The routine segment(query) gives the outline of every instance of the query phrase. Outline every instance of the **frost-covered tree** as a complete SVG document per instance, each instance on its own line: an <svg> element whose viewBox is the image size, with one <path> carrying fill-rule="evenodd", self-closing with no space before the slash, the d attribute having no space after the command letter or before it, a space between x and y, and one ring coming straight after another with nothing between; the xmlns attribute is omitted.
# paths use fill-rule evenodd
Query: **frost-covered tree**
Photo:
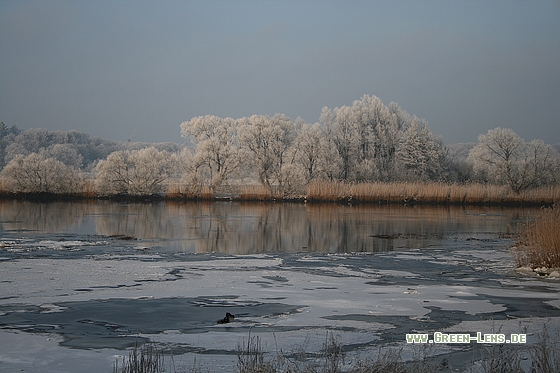
<svg viewBox="0 0 560 373"><path fill-rule="evenodd" d="M106 160L100 161L96 168L97 173L96 178L96 183L98 191L102 193L113 194L144 195L149 195L164 192L170 179L173 175L176 164L176 156L165 151L160 151L153 147L136 150L131 150L117 151L110 154Z"/></svg>
<svg viewBox="0 0 560 373"><path fill-rule="evenodd" d="M354 101L353 105L332 109L324 107L320 119L325 126L329 140L337 151L340 162L340 179L352 181L390 180L394 178L396 151L403 132L410 124L410 116L395 103L391 103L388 108L378 97L365 95L359 100Z"/></svg>
<svg viewBox="0 0 560 373"><path fill-rule="evenodd" d="M99 160L106 159L112 152L120 150L138 150L149 147L154 147L160 151L179 152L184 145L173 143L155 143L121 142L106 140L76 131L50 131L42 129L29 129L21 132L17 128L8 130L7 135L0 140L0 154L6 163L12 160L18 155L28 155L32 153L42 154L46 157L54 157L73 167L79 165L81 169L91 171ZM77 159L71 159L74 155ZM0 158L0 166L3 164Z"/></svg>
<svg viewBox="0 0 560 373"><path fill-rule="evenodd" d="M544 185L552 185L560 182L560 156L558 152L553 146L546 144L541 140L533 140L527 144L525 160L524 161L524 167L531 181L531 187L536 187Z"/></svg>
<svg viewBox="0 0 560 373"><path fill-rule="evenodd" d="M21 131L15 125L9 128L7 125L0 121L0 171L4 167L6 163L7 163L5 159L6 155L6 149L16 136L18 136ZM10 160L14 158L12 157Z"/></svg>
<svg viewBox="0 0 560 373"><path fill-rule="evenodd" d="M393 135L394 125L389 108L376 96L371 96L365 95L359 100L354 101L351 110L353 119L356 123L359 133L359 147L356 181L365 181L375 179L387 179L389 168L388 164L392 163L399 137L398 130Z"/></svg>
<svg viewBox="0 0 560 373"><path fill-rule="evenodd" d="M7 126L4 122L0 122L0 139L4 138L7 134L8 134L9 130Z"/></svg>
<svg viewBox="0 0 560 373"><path fill-rule="evenodd" d="M10 142L6 147L4 153L4 162L7 164L18 156L26 156L32 153L33 152L28 151L26 147L22 144L18 142Z"/></svg>
<svg viewBox="0 0 560 373"><path fill-rule="evenodd" d="M473 164L473 168L481 177L491 182L508 186L513 191L517 193L527 189L558 181L558 153L550 146L545 144L541 141L534 141L528 144L511 129L496 128L478 137L479 143L469 152L469 161Z"/></svg>
<svg viewBox="0 0 560 373"><path fill-rule="evenodd" d="M248 154L244 158L246 162L257 176L258 180L270 190L274 184L282 188L284 181L284 169L286 165L292 163L289 157L289 151L295 139L296 133L296 126L289 118L282 114L277 114L272 117L260 115L254 115L248 118L242 118L240 121L239 134L239 140L241 148Z"/></svg>
<svg viewBox="0 0 560 373"><path fill-rule="evenodd" d="M299 167L306 183L308 183L314 180L324 179L328 178L330 166L327 162L329 158L329 144L327 136L323 128L317 123L312 125L303 122L299 130L293 146L295 164Z"/></svg>
<svg viewBox="0 0 560 373"><path fill-rule="evenodd" d="M121 145L115 141L103 140L99 138L92 137L87 134L75 131L49 131L42 129L30 129L23 131L17 131L13 132L10 128L9 135L3 140L8 139L5 145L4 160L7 163L19 155L28 155L32 153L42 154L46 157L53 156L58 159L63 158L63 162L71 166L80 165L85 168L100 159L106 158L110 153L119 149ZM74 155L77 157L74 161L69 158Z"/></svg>
<svg viewBox="0 0 560 373"><path fill-rule="evenodd" d="M192 163L194 174L191 176L201 180L213 190L217 187L221 186L235 170L239 167L241 159L238 146L237 122L231 118L221 118L211 115L194 118L181 124L181 135L184 137L189 137L196 146L196 150L192 159Z"/></svg>
<svg viewBox="0 0 560 373"><path fill-rule="evenodd" d="M74 193L80 193L83 189L83 179L78 171L53 158L47 158L36 153L32 153L26 156L21 155L17 156L7 164L1 174L3 180L6 187L10 190L15 192L34 193L57 193L61 194Z"/></svg>
<svg viewBox="0 0 560 373"><path fill-rule="evenodd" d="M446 160L446 152L441 139L437 138L429 131L426 121L413 116L411 125L403 134L402 141L397 151L398 166L401 171L400 179L412 181L440 180L443 176Z"/></svg>
<svg viewBox="0 0 560 373"><path fill-rule="evenodd" d="M466 143L460 143L450 144L446 146L447 152L447 171L446 180L453 182L465 183L475 179L472 163L468 161L468 157L470 150L477 144L473 142Z"/></svg>
<svg viewBox="0 0 560 373"><path fill-rule="evenodd" d="M329 142L336 151L337 155L338 172L334 176L343 180L350 180L354 172L358 157L359 139L359 132L356 124L352 117L350 108L346 107L331 109L324 107L321 116L321 120L325 125Z"/></svg>
<svg viewBox="0 0 560 373"><path fill-rule="evenodd" d="M191 195L199 195L205 185L204 181L201 176L202 176L198 170L197 164L194 161L194 151L196 150L189 147L184 147L176 156L176 166L175 170L177 180L183 188L179 188L185 193Z"/></svg>
<svg viewBox="0 0 560 373"><path fill-rule="evenodd" d="M522 191L521 181L522 175L519 167L522 160L525 146L523 139L516 134L510 129L496 128L478 137L479 143L469 152L469 159L473 164L473 169L479 174L481 178L485 178L492 182L508 185L511 189L517 192Z"/></svg>
<svg viewBox="0 0 560 373"><path fill-rule="evenodd" d="M83 156L79 153L75 146L68 144L61 144L55 144L41 150L39 154L43 155L46 158L54 158L60 161L68 166L77 169L81 169L82 165Z"/></svg>
<svg viewBox="0 0 560 373"><path fill-rule="evenodd" d="M8 163L20 155L26 156L32 153L40 154L42 150L53 144L53 138L52 133L44 129L29 129L24 131L23 131L7 145L5 153L5 162Z"/></svg>

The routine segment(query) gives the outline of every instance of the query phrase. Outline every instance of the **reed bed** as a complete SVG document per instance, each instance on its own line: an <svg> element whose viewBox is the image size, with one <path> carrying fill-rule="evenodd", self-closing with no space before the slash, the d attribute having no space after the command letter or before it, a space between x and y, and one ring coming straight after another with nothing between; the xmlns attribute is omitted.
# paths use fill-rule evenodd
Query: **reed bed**
<svg viewBox="0 0 560 373"><path fill-rule="evenodd" d="M249 201L270 201L278 199L282 199L282 195L275 191L268 188L263 185L244 185L246 186L241 186L239 192L235 198L236 200Z"/></svg>
<svg viewBox="0 0 560 373"><path fill-rule="evenodd" d="M93 198L97 197L97 193L94 181L89 179L84 181L82 194L84 198Z"/></svg>
<svg viewBox="0 0 560 373"><path fill-rule="evenodd" d="M517 194L504 186L476 183L462 184L438 182L396 182L350 183L335 181L324 181L309 183L300 195L287 195L278 187L269 188L260 184L252 185L231 185L215 190L207 186L174 182L168 186L163 195L167 200L212 200L225 198L243 201L288 201L331 202L403 204L480 205L512 205L550 206L560 203L560 184L527 190ZM32 198L36 195L51 195L53 199L67 198L84 199L97 199L99 195L92 180L86 179L78 191L61 195L50 193L20 193L12 191L0 179L0 198ZM148 198L155 196L135 196Z"/></svg>
<svg viewBox="0 0 560 373"><path fill-rule="evenodd" d="M520 205L524 204L541 205L550 205L560 202L560 185L535 189L517 194L502 186L483 184L453 184L429 182L421 183L408 183L404 182L386 183L364 183L352 184L336 182L318 182L308 185L306 200L313 201L333 202L339 201L413 204L417 203L430 204L462 204L467 205L471 204L490 205Z"/></svg>
<svg viewBox="0 0 560 373"><path fill-rule="evenodd" d="M210 187L206 186L200 186L188 185L177 183L171 183L167 188L165 195L166 199L176 200L185 199L195 199L210 200L215 198L215 193Z"/></svg>
<svg viewBox="0 0 560 373"><path fill-rule="evenodd" d="M308 185L306 193L306 197L308 201L335 202L343 201L349 198L350 192L350 184L339 182L333 181L335 182L314 182Z"/></svg>
<svg viewBox="0 0 560 373"><path fill-rule="evenodd" d="M560 206L553 208L544 209L538 217L532 222L527 224L521 232L517 243L513 250L515 259L519 267L530 267L534 269L542 267L549 268L560 268Z"/></svg>

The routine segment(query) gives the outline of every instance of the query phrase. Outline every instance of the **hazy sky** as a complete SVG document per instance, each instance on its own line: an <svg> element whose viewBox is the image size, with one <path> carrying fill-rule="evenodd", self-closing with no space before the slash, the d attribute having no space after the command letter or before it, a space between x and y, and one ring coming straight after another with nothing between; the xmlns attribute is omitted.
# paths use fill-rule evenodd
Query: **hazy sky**
<svg viewBox="0 0 560 373"><path fill-rule="evenodd" d="M78 130L97 136L119 140L181 142L179 123L196 116L210 114L235 118L256 114L273 115L278 112L313 123L318 121L322 107L350 105L365 94L379 96L384 103L398 102L405 111L426 119L431 130L447 143L476 141L478 135L496 127L509 127L528 141L538 137L548 143L560 143L560 1L472 1L184 1L90 0L52 1L0 0L0 121L23 129Z"/></svg>

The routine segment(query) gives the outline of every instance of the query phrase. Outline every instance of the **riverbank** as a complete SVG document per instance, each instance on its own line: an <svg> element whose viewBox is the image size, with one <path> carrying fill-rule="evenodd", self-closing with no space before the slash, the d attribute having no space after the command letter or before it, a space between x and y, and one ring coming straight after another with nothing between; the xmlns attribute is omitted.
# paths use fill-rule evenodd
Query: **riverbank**
<svg viewBox="0 0 560 373"><path fill-rule="evenodd" d="M347 200L353 202L396 203L407 204L474 205L533 205L546 206L555 204L560 201L560 185L533 189L517 194L504 186L485 184L454 184L429 182L423 183L403 183L364 183L356 184L334 183L312 183L307 189L307 199L311 201L328 201Z"/></svg>
<svg viewBox="0 0 560 373"><path fill-rule="evenodd" d="M0 191L0 198L9 199L45 201L84 200L96 200L101 199L136 202L165 200L172 201L190 201L194 200L219 201L290 202L365 204L438 205L493 206L518 206L547 207L560 203L560 185L537 188L518 193L511 191L507 187L487 184L454 184L429 182L423 183L407 183L403 182L387 183L368 183L314 182L303 188L297 188L289 193L281 191L277 188L270 188L260 185L232 185L215 190L204 187L195 191L179 184L173 184L168 187L165 193L148 195L130 195L126 194L108 195L99 195L89 187L82 193L63 194L51 193L19 193L7 191Z"/></svg>
<svg viewBox="0 0 560 373"><path fill-rule="evenodd" d="M558 228L560 225L560 210L556 209L543 209L540 214L536 219L526 224L519 234L519 238L516 244L512 249L512 253L517 263L517 267L528 269L535 274L539 276L560 277L560 232Z"/></svg>

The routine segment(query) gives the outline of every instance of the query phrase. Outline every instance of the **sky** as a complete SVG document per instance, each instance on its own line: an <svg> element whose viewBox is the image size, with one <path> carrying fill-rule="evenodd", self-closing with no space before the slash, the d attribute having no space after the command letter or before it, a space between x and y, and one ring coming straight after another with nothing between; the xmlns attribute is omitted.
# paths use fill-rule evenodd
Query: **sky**
<svg viewBox="0 0 560 373"><path fill-rule="evenodd" d="M236 118L257 114L272 115L279 113L311 123L319 122L321 109L350 105L365 94L378 96L385 104L395 101L407 112L427 120L430 130L447 144L477 141L477 136L497 127L510 128L526 140L541 139L550 144L560 143L560 1L488 0L362 1L352 0L246 1L38 0L0 0L0 120L9 126L55 130L75 130L108 139L153 142L184 142L180 135L180 123L204 114Z"/></svg>

